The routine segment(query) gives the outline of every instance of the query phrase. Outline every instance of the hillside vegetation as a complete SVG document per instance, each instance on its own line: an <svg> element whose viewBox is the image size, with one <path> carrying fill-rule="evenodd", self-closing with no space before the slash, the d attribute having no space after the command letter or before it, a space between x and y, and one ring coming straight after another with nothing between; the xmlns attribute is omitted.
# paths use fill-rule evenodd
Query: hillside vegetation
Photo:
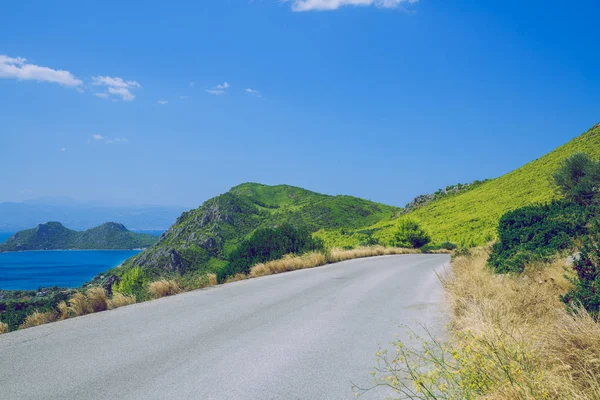
<svg viewBox="0 0 600 400"><path fill-rule="evenodd" d="M120 277L134 268L140 268L145 276L151 279L168 276L188 276L192 277L209 272L217 274L228 266L229 256L259 229L278 227L287 224L313 232L319 229L347 229L352 230L373 224L383 219L389 219L401 210L396 207L388 206L349 196L329 196L286 185L270 186L253 183L244 183L223 194L209 200L196 209L183 213L169 230L162 235L156 245L108 273Z"/></svg>
<svg viewBox="0 0 600 400"><path fill-rule="evenodd" d="M157 240L155 236L135 233L128 230L122 224L114 223L106 223L94 228L81 232L68 229L58 222L50 222L39 225L35 228L18 232L7 240L4 244L0 244L0 252L36 250L83 249L109 250L143 248L153 245Z"/></svg>
<svg viewBox="0 0 600 400"><path fill-rule="evenodd" d="M487 181L468 191L436 200L407 214L407 216L419 221L423 227L432 237L434 244L449 241L462 246L473 246L482 245L497 238L496 228L499 220L507 212L531 204L546 202L560 198L552 183L552 175L566 158L578 152L586 153L593 158L600 158L600 123L585 133L537 160L531 162L518 169L498 178ZM368 229L376 240L384 243L390 240L401 218L381 221Z"/></svg>
<svg viewBox="0 0 600 400"><path fill-rule="evenodd" d="M498 178L449 188L415 203L409 212L400 209L349 196L329 196L286 185L275 186L247 183L234 187L228 192L207 201L197 209L183 213L154 246L110 273L119 277L132 268L139 267L149 279L167 276L183 276L209 272L217 274L227 268L230 254L258 229L276 227L286 224L306 229L323 242L325 248L352 248L377 245L398 246L397 233L407 220L416 221L430 237L432 246L453 246L470 247L484 244L496 239L498 221L507 212L527 205L547 202L561 197L551 182L551 177L562 161L574 153L583 152L595 158L600 157L600 125L596 125L587 132L548 154L516 170Z"/></svg>

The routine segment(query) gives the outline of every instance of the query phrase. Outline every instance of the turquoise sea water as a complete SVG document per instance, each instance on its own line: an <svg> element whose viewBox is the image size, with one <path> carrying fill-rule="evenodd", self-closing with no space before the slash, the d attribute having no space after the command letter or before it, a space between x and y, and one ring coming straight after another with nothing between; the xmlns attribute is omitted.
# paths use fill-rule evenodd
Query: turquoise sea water
<svg viewBox="0 0 600 400"><path fill-rule="evenodd" d="M2 243L6 241L9 237L13 235L13 233L0 232L0 243Z"/></svg>
<svg viewBox="0 0 600 400"><path fill-rule="evenodd" d="M91 250L62 250L58 251L35 251L0 253L0 289L11 290L34 290L42 286L47 287L55 286L64 287L78 287L98 274L119 265L128 258L140 252L136 250L101 251Z"/></svg>

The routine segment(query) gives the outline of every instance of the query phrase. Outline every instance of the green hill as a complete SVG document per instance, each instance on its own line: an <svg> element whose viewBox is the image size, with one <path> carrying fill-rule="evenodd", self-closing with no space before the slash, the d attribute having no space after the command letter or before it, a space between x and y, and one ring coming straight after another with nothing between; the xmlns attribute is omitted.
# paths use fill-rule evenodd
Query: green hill
<svg viewBox="0 0 600 400"><path fill-rule="evenodd" d="M481 245L496 238L496 228L500 217L508 211L534 203L546 202L559 197L552 184L551 177L562 161L574 153L583 152L594 158L600 158L600 123L585 133L537 160L531 162L516 170L498 178L487 181L470 190L455 195L441 198L414 210L406 215L419 221L432 236L433 242L440 243L447 240L463 246ZM397 218L377 223L370 228L373 232L373 237L384 242L390 238L397 222Z"/></svg>
<svg viewBox="0 0 600 400"><path fill-rule="evenodd" d="M0 252L35 250L85 249L109 250L143 248L151 246L157 241L156 237L149 235L134 233L126 229L122 224L114 223L106 223L94 228L80 232L68 229L58 222L50 222L39 225L35 228L18 232L7 240L4 244L0 244Z"/></svg>
<svg viewBox="0 0 600 400"><path fill-rule="evenodd" d="M349 196L329 196L286 185L270 186L253 183L246 183L233 188L228 192L207 201L199 208L183 213L153 247L126 262L123 266L112 272L118 275L133 267L141 267L148 276L155 277L173 274L183 275L209 271L216 272L226 265L227 256L243 239L247 238L258 228L279 226L284 223L307 227L311 232L320 229L355 229L373 224L383 219L389 219L400 209Z"/></svg>
<svg viewBox="0 0 600 400"><path fill-rule="evenodd" d="M565 158L577 152L584 152L595 158L600 158L600 124L550 153L516 170L498 178L465 185L455 185L427 196L420 196L405 210L349 196L329 196L286 185L275 186L247 183L234 187L228 192L207 201L197 209L183 213L153 247L126 262L123 266L110 272L119 275L134 267L140 267L148 277L216 272L225 267L228 255L244 240L259 228L279 226L284 223L307 227L329 247L353 247L366 244L389 244L400 220L406 218L416 219L431 234L434 244L450 241L462 246L481 245L496 238L496 228L500 217L508 211L530 204L546 202L559 196L551 184L551 176Z"/></svg>

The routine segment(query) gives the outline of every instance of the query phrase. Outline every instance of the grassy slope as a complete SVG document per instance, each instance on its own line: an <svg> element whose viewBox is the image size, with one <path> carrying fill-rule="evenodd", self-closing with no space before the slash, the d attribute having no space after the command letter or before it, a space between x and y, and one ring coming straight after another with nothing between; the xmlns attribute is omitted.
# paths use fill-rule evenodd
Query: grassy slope
<svg viewBox="0 0 600 400"><path fill-rule="evenodd" d="M461 245L481 245L490 240L496 238L496 228L499 218L506 212L529 204L548 201L558 196L551 184L551 176L565 158L577 152L584 152L595 158L600 158L600 125L597 125L587 132L548 154L514 171L485 183L467 192L435 201L407 215L420 221L425 229L432 234L434 242L451 241ZM390 238L398 219L379 222L372 227L377 229L373 236L384 241Z"/></svg>
<svg viewBox="0 0 600 400"><path fill-rule="evenodd" d="M65 249L129 249L147 247L153 245L157 239L150 235L140 234L129 231L121 224L113 223L106 223L95 228L80 232L68 229L58 222L48 222L35 228L18 232L0 246L0 251L48 250Z"/></svg>
<svg viewBox="0 0 600 400"><path fill-rule="evenodd" d="M306 225L315 231L315 235L323 239L327 247L353 247L378 243L388 246L399 220L405 217L398 214L400 209L348 196L328 196L286 185L275 186L247 183L235 187L226 193L209 200L197 209L184 213L155 246L127 263L120 270L114 271L119 274L132 266L141 266L152 276L161 276L173 273L185 274L196 271L216 271L223 266L228 254L243 238L247 237L257 228L277 225L285 222ZM600 158L600 126L595 126L586 133L546 155L506 175L483 183L464 192L443 197L407 214L411 218L417 219L432 236L433 242L438 244L447 240L463 246L481 245L495 238L497 222L505 212L533 203L544 202L557 197L550 180L552 174L565 158L577 152L585 152L596 158Z"/></svg>
<svg viewBox="0 0 600 400"><path fill-rule="evenodd" d="M373 224L383 219L388 219L400 210L396 207L388 206L349 196L329 196L286 185L270 186L253 183L246 183L233 188L228 192L207 201L197 209L183 213L157 244L113 272L121 274L132 266L141 266L149 275L154 277L177 274L193 274L207 271L214 272L223 267L228 254L243 239L252 234L257 228L274 226L287 222L297 225L304 225L315 231L321 228L332 229L355 229Z"/></svg>

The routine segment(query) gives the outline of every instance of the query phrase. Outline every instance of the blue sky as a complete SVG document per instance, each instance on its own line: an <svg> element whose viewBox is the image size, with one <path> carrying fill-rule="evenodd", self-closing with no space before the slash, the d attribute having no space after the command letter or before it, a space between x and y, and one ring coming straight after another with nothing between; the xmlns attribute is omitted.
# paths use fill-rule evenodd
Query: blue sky
<svg viewBox="0 0 600 400"><path fill-rule="evenodd" d="M498 176L540 156L581 133L600 120L600 43L596 24L600 6L594 0L571 3L554 1L330 0L270 0L103 2L21 0L3 5L0 29L0 201L16 201L43 196L67 196L77 199L126 204L154 204L195 206L241 182L286 183L329 194L348 194L402 206L413 197L450 184Z"/></svg>

